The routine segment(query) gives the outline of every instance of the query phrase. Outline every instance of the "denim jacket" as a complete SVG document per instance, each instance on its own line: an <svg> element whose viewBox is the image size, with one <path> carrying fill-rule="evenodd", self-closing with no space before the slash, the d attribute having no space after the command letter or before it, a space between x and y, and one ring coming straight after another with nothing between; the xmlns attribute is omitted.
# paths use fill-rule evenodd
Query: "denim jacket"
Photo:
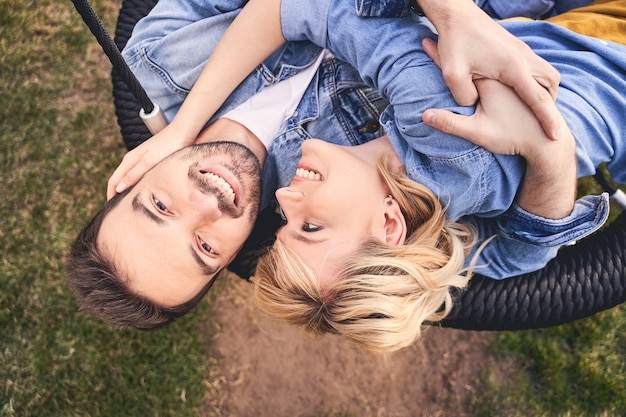
<svg viewBox="0 0 626 417"><path fill-rule="evenodd" d="M394 108L388 108L380 118L412 177L429 185L447 205L452 219L465 218L476 223L482 237L498 236L481 254L479 262L490 265L479 272L497 279L540 268L553 256L558 246L592 232L605 221L608 204L605 197L593 197L578 204L572 219L556 222L538 218L516 207L509 211L525 166L519 158L495 156L458 138L450 137L440 139L419 123L421 110L432 106L453 108L467 115L473 110L456 106L448 93L443 93L441 73L425 57L420 63L427 70L415 76L401 76L402 58L385 70L382 83L374 68L378 59L394 55L385 51L392 44L395 52L402 39L391 42L390 37L406 32L388 32L379 40L376 30L358 42L350 42L350 31L340 28L337 47L371 53L361 61L354 61L350 55L324 61L293 116L270 148L263 175L264 205L269 203L276 188L289 184L300 155L300 143L308 137L317 137L347 146L363 143L383 134L376 119L386 103L375 89L379 88L385 97L395 100ZM150 14L138 23L124 52L125 58L152 99L164 109L168 121L175 115L220 37L246 1L240 0L219 0L206 4L202 1L160 0ZM287 43L253 72L228 99L212 120L242 102L263 87L284 79L315 60L323 47L333 50L335 45L313 39L319 46L307 41L306 35ZM292 34L299 31L297 20L307 14L307 8L315 8L317 12L329 13L330 1L285 3L283 13ZM354 2L345 0L333 7L333 17L344 27L344 16L354 30ZM474 171L457 174L457 160L467 160L470 166L480 166L474 181ZM471 187L458 187L467 193L452 192L444 186L449 182L469 180ZM405 129L418 132L418 141L410 146L399 132ZM540 232L527 234L524 222L527 218L538 221ZM361 63L360 74L344 62ZM328 22L311 22L311 27L323 29ZM511 258L512 262L504 267L496 264L503 258ZM417 153L413 146L422 146L434 152ZM413 120L404 127L396 120ZM185 50L185 59L180 59L180 50ZM445 146L430 146L444 140ZM397 24L406 19L390 19ZM537 261L531 265L527 256ZM417 94L411 89L420 85ZM506 217L507 212L520 215ZM474 190L480 198L474 201ZM434 97L428 100L429 90ZM425 32L411 29L416 34Z"/></svg>
<svg viewBox="0 0 626 417"><path fill-rule="evenodd" d="M516 17L541 18L556 14L562 13L573 8L581 7L590 3L593 0L530 0L522 1L500 0L474 0L474 3L492 17L496 19L500 19ZM399 17L407 15L411 9L417 9L417 0L355 0L357 15L364 17Z"/></svg>
<svg viewBox="0 0 626 417"><path fill-rule="evenodd" d="M579 239L598 229L606 220L609 208L607 195L588 196L578 201L571 215L559 220L545 219L524 211L513 200L524 173L524 161L520 157L496 155L463 140L431 128L421 121L421 113L427 108L444 108L463 115L473 114L474 108L458 106L447 88L440 71L421 49L421 38L436 36L412 14L397 18L362 18L352 11L354 4L348 0L319 0L312 4L291 0L283 0L281 12L283 34L291 41L309 40L328 49L338 58L356 66L366 83L378 89L391 103L380 119L410 177L430 187L447 207L450 220L462 219L472 223L479 229L481 240L495 236L480 254L478 264L487 266L476 271L496 279L539 269L556 254L559 247ZM577 139L578 176L592 175L599 164L605 161L616 182L626 181L626 139L620 115L626 105L626 47L573 33L548 22L503 22L508 30L526 42L560 71L561 81L557 104Z"/></svg>

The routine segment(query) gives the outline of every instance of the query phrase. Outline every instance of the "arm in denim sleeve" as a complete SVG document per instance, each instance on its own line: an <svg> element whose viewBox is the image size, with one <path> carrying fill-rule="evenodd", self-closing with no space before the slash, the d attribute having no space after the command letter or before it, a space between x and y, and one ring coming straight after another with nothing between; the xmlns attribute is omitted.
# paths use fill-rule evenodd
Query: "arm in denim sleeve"
<svg viewBox="0 0 626 417"><path fill-rule="evenodd" d="M357 15L364 17L399 17L407 14L412 6L417 6L416 1L414 0L355 0L356 11Z"/></svg>
<svg viewBox="0 0 626 417"><path fill-rule="evenodd" d="M418 17L412 14L398 18L363 18L356 15L351 0L322 0L314 2L299 2L295 0L282 0L281 25L286 39L295 41L308 40L331 51L336 57L356 68L366 84L376 89L391 102L381 121L399 156L405 164L410 177L417 181L426 182L449 207L450 212L455 218L478 212L494 215L507 210L515 196L523 168L519 162L522 158L496 156L478 151L479 147L459 137L442 132L424 123L422 113L429 108L444 108L457 114L472 115L475 107L463 107L456 103L438 67L422 49L421 39L435 36L428 27L420 24ZM443 171L455 176L453 182L450 176L441 182ZM468 199L449 199L463 193Z"/></svg>
<svg viewBox="0 0 626 417"><path fill-rule="evenodd" d="M493 279L503 279L541 269L555 256L561 246L574 243L599 229L605 222L609 213L608 195L606 193L599 196L586 196L576 201L574 209L570 215L562 219L557 220L542 218L524 210L515 203L505 214L494 218L481 218L474 216L465 219L477 229L479 242L465 260L468 267L476 255L480 243L492 238L478 254L475 260L476 264L475 272Z"/></svg>

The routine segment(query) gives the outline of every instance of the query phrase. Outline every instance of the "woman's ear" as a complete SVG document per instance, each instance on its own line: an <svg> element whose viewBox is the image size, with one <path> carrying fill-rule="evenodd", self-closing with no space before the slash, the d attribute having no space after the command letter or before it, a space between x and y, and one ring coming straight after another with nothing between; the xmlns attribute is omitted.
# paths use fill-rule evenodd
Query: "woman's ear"
<svg viewBox="0 0 626 417"><path fill-rule="evenodd" d="M385 233L386 243L390 245L402 245L405 243L407 231L406 221L397 201L390 196L385 198Z"/></svg>

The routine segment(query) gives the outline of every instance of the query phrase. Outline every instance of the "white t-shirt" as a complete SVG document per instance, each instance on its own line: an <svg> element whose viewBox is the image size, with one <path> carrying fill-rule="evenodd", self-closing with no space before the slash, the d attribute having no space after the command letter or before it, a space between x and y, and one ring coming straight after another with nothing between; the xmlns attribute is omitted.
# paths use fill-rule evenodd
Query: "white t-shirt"
<svg viewBox="0 0 626 417"><path fill-rule="evenodd" d="M312 79L324 58L331 55L326 49L320 55L315 62L297 74L285 80L264 88L245 102L221 116L239 122L255 134L268 149L278 134L281 127L294 113Z"/></svg>

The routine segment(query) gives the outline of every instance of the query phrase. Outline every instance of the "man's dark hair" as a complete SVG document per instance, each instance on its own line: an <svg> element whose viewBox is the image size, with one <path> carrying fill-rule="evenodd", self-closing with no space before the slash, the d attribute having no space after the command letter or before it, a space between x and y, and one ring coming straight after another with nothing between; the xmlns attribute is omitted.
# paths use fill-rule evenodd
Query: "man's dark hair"
<svg viewBox="0 0 626 417"><path fill-rule="evenodd" d="M131 187L108 201L85 227L74 242L66 259L65 267L69 288L75 296L80 309L112 326L122 329L133 328L143 330L149 330L161 327L171 322L176 318L185 314L198 304L218 277L219 273L191 300L174 307L164 307L131 291L126 283L128 280L112 261L105 256L97 245L97 239L103 221L110 212L130 191Z"/></svg>

